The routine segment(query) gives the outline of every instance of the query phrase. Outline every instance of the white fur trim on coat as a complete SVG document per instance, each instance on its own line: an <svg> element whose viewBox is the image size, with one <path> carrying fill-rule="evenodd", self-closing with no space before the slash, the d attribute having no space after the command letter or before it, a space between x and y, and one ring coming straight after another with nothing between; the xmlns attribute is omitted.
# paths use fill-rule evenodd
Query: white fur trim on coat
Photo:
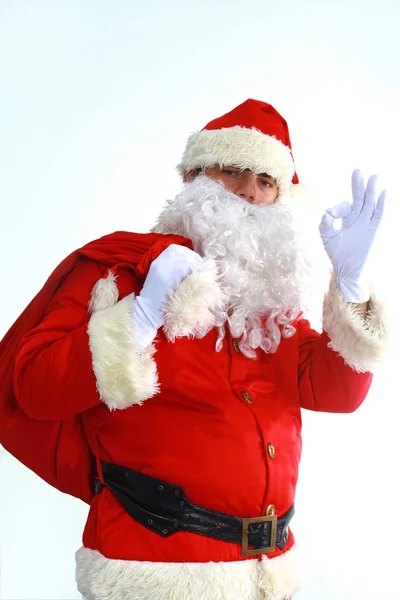
<svg viewBox="0 0 400 600"><path fill-rule="evenodd" d="M116 283L116 276L109 270L107 275L108 276L98 280L92 290L89 305L89 312L92 313L99 310L104 310L113 306L118 302L118 295L119 297L118 287Z"/></svg>
<svg viewBox="0 0 400 600"><path fill-rule="evenodd" d="M210 260L204 260L202 268L195 271L185 278L169 296L164 307L165 316L164 331L168 340L173 341L178 337L203 337L211 330L215 323L213 311L221 306L224 300L224 295L218 283L218 274L215 262Z"/></svg>
<svg viewBox="0 0 400 600"><path fill-rule="evenodd" d="M194 133L189 137L184 154L178 168L181 174L198 169L216 166L234 166L240 169L248 169L255 173L266 173L276 180L282 196L288 194L293 176L295 171L293 159L289 148L276 138L265 134L256 129L235 126L228 128L224 128L216 130L204 130Z"/></svg>
<svg viewBox="0 0 400 600"><path fill-rule="evenodd" d="M300 589L300 565L298 549L294 548L273 559L263 556L261 560L255 559L234 562L204 563L157 563L107 559L98 551L82 548L76 554L76 579L79 591L87 600L185 600L284 600Z"/></svg>
<svg viewBox="0 0 400 600"><path fill-rule="evenodd" d="M101 398L110 410L123 409L135 404L140 404L145 400L154 396L159 390L156 365L153 358L154 348L152 343L144 349L140 350L136 341L132 314L135 295L131 294L108 308L94 311L89 322L88 331L93 368L96 378L98 390ZM100 296L109 300L114 298L113 294L102 288ZM99 305L94 300L91 304L92 310ZM116 282L109 276L109 284L112 285ZM105 303L100 301L102 307ZM102 282L101 286L107 285Z"/></svg>
<svg viewBox="0 0 400 600"><path fill-rule="evenodd" d="M373 372L380 363L388 346L388 329L385 312L383 308L373 296L370 301L368 313L365 319L360 316L353 305L346 303L333 277L332 278L329 291L325 297L323 313L323 328L330 338L329 347L339 353L348 365L358 372Z"/></svg>

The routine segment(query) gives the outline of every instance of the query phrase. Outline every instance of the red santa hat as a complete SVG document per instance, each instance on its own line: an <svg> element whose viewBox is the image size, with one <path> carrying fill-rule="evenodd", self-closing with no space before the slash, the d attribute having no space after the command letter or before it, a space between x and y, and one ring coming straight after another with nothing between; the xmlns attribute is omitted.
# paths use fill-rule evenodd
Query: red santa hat
<svg viewBox="0 0 400 600"><path fill-rule="evenodd" d="M178 168L182 175L193 170L219 165L221 167L230 165L242 169L248 169L255 173L266 173L277 181L282 196L293 192L293 184L298 184L298 178L295 170L288 127L287 123L279 113L269 104L252 99L248 99L228 113L208 123L201 131L194 133L189 137L184 154Z"/></svg>

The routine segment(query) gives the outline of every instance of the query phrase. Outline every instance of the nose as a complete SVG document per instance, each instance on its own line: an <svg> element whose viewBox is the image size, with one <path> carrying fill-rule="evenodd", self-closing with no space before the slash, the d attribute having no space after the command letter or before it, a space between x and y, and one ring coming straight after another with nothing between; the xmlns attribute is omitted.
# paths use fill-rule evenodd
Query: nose
<svg viewBox="0 0 400 600"><path fill-rule="evenodd" d="M255 182L252 177L246 176L246 173L241 173L242 177L239 178L238 184L235 191L236 195L240 197L250 203L254 203L256 199L257 193Z"/></svg>
<svg viewBox="0 0 400 600"><path fill-rule="evenodd" d="M250 195L248 195L244 193L241 193L237 194L239 197L249 202L250 203L254 203L254 197Z"/></svg>

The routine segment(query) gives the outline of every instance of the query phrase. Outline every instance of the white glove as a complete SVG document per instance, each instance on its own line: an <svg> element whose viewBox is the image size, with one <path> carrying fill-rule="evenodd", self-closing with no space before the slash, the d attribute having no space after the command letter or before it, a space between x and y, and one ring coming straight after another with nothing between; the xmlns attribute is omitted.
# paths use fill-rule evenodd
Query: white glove
<svg viewBox="0 0 400 600"><path fill-rule="evenodd" d="M142 349L148 346L156 336L158 328L164 323L164 317L163 306L169 293L184 279L203 264L203 259L195 252L184 246L172 244L161 253L152 263L140 294L134 301L133 314L133 319L136 335L138 348Z"/></svg>
<svg viewBox="0 0 400 600"><path fill-rule="evenodd" d="M377 177L374 175L369 178L366 190L361 172L357 170L353 172L352 181L353 204L344 202L326 211L323 217L319 228L324 247L332 263L336 277L338 285L346 302L360 303L368 301L370 297L369 282L366 278L365 265L384 211L386 190L382 191L377 201ZM333 227L334 219L342 219L342 227L338 230Z"/></svg>

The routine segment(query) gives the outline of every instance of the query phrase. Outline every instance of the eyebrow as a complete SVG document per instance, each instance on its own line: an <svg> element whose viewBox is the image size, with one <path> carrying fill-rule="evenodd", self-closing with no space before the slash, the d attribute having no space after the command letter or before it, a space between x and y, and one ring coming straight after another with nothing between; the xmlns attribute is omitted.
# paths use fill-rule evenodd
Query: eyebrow
<svg viewBox="0 0 400 600"><path fill-rule="evenodd" d="M257 175L270 179L275 182L277 182L277 179L276 179L267 173L257 173ZM225 168L229 168L239 172L240 171L243 170L239 168L233 165L226 165L222 167L220 167L221 169ZM244 170L242 171L252 172L251 169L243 169Z"/></svg>

